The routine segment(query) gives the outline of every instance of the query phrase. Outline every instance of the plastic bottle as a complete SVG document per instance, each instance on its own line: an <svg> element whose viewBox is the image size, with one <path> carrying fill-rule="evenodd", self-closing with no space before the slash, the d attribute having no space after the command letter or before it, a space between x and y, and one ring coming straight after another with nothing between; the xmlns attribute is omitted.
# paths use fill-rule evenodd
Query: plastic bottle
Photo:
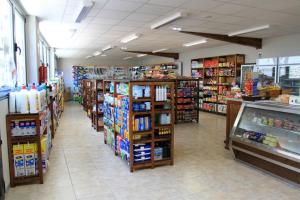
<svg viewBox="0 0 300 200"><path fill-rule="evenodd" d="M9 112L11 113L15 113L16 111L16 97L17 93L14 88L9 94Z"/></svg>
<svg viewBox="0 0 300 200"><path fill-rule="evenodd" d="M155 91L156 95L155 93L155 98L157 102L158 100L158 87L160 86L156 86Z"/></svg>
<svg viewBox="0 0 300 200"><path fill-rule="evenodd" d="M29 113L29 105L28 96L28 92L25 85L23 85L21 91L18 93L17 98L17 103L19 107L20 111L20 113Z"/></svg>
<svg viewBox="0 0 300 200"><path fill-rule="evenodd" d="M38 91L36 89L35 85L33 84L30 91L28 97L29 95L30 114L31 113L38 113L40 110L39 102L38 97Z"/></svg>

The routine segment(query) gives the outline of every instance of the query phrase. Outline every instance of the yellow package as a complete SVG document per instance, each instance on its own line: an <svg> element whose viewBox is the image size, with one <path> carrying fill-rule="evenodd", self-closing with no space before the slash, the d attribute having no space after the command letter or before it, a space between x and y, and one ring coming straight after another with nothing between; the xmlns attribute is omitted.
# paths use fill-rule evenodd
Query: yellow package
<svg viewBox="0 0 300 200"><path fill-rule="evenodd" d="M17 145L13 145L13 149L14 165L15 177L25 176L25 170L24 153L24 148L23 144L19 144Z"/></svg>
<svg viewBox="0 0 300 200"><path fill-rule="evenodd" d="M32 144L24 144L24 152L25 168L25 172L26 176L28 176L35 175L36 171L35 170L36 163L35 158L35 149L36 144L34 143L30 143Z"/></svg>

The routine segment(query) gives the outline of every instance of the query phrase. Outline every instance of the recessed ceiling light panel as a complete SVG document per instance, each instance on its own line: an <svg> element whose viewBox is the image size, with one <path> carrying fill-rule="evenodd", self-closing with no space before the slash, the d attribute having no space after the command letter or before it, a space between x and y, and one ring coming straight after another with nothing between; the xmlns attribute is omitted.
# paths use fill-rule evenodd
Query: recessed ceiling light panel
<svg viewBox="0 0 300 200"><path fill-rule="evenodd" d="M148 54L138 54L137 57L143 57L147 55Z"/></svg>
<svg viewBox="0 0 300 200"><path fill-rule="evenodd" d="M188 47L196 45L201 44L207 43L207 40L205 39L201 40L200 40L188 43L183 44L183 46Z"/></svg>
<svg viewBox="0 0 300 200"><path fill-rule="evenodd" d="M151 29L154 30L152 29L157 29L165 25L170 23L183 17L187 16L187 14L182 12L178 12L165 18L151 25Z"/></svg>
<svg viewBox="0 0 300 200"><path fill-rule="evenodd" d="M133 35L128 35L130 36L124 37L122 40L121 38L121 43L127 43L140 37L142 35L140 34L131 34Z"/></svg>
<svg viewBox="0 0 300 200"><path fill-rule="evenodd" d="M238 31L230 33L227 35L230 37L238 35L240 35L248 33L262 30L270 28L270 25L268 24L266 25L264 25L251 28Z"/></svg>
<svg viewBox="0 0 300 200"><path fill-rule="evenodd" d="M155 53L164 51L168 50L165 48L161 48L163 49L160 49L152 51L152 53Z"/></svg>

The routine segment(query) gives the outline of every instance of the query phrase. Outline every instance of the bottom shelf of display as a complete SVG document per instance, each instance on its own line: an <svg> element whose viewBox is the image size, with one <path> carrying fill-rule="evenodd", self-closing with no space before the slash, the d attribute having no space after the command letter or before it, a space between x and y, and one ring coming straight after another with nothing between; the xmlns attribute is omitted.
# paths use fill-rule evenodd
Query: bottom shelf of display
<svg viewBox="0 0 300 200"><path fill-rule="evenodd" d="M300 162L295 161L294 159L290 159L268 152L262 150L236 141L232 141L232 148L236 159L240 160L254 166L278 176L299 184L300 184Z"/></svg>

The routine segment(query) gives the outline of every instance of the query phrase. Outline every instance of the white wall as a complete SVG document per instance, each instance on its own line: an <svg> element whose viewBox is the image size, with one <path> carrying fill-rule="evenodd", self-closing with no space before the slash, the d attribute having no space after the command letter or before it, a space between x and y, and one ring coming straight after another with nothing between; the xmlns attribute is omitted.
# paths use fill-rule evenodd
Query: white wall
<svg viewBox="0 0 300 200"><path fill-rule="evenodd" d="M38 69L40 62L38 47L38 20L36 16L27 16L25 25L26 31L26 45L27 69L26 67L27 73L27 83L38 83Z"/></svg>
<svg viewBox="0 0 300 200"><path fill-rule="evenodd" d="M191 59L198 58L224 55L231 54L246 54L246 63L255 63L257 58L259 58L259 53L261 53L263 57L290 56L295 55L300 55L300 46L298 41L300 41L300 34L292 34L294 35L289 35L271 38L263 40L263 48L259 50L251 47L244 46L232 44L227 44L227 45L209 48L201 48L199 45L199 49L187 51L180 53L179 57L179 61L183 62L183 75L190 76L191 74ZM172 62L173 59L151 56L147 56L143 58L145 59L139 61L138 64L151 64L168 62Z"/></svg>
<svg viewBox="0 0 300 200"><path fill-rule="evenodd" d="M5 100L0 100L0 130L2 143L1 147L2 155L3 171L3 175L5 183L5 187L8 188L10 183L9 167L8 152L7 141L6 122L6 114L8 114L8 99L3 99Z"/></svg>
<svg viewBox="0 0 300 200"><path fill-rule="evenodd" d="M73 88L73 87L72 66L76 65L81 66L124 66L124 67L128 66L132 66L136 65L136 62L133 61L115 60L104 59L100 61L99 60L89 59L64 59L60 58L59 60L58 58L58 70L59 72L63 72L65 84L65 87L69 87Z"/></svg>

